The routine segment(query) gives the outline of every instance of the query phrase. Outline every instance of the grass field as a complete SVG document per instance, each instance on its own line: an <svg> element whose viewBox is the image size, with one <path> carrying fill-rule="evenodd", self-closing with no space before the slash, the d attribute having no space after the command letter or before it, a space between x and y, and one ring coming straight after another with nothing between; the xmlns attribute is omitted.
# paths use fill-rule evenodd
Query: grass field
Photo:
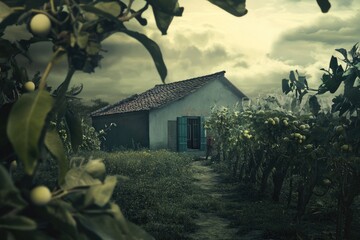
<svg viewBox="0 0 360 240"><path fill-rule="evenodd" d="M107 153L101 152L93 153L92 158L104 158L107 169L109 175L119 175L120 180L114 192L113 199L121 208L125 216L130 220L142 227L157 239L186 239L189 234L197 229L194 220L197 216L197 211L206 211L206 208L214 204L207 196L202 194L201 190L193 184L192 174L190 166L195 157L185 154L171 153L167 151L145 151L130 151Z"/></svg>
<svg viewBox="0 0 360 240"><path fill-rule="evenodd" d="M161 240L170 239L191 239L191 234L197 230L196 221L201 213L211 212L223 218L230 220L231 226L238 229L237 234L241 239L253 239L245 237L255 234L263 239L317 239L321 240L334 239L336 212L336 203L330 201L328 197L319 198L309 204L306 214L300 223L294 223L294 217L296 210L296 201L287 207L284 199L276 204L269 199L257 197L257 191L249 185L240 184L231 178L224 165L220 164L209 163L210 167L219 173L221 177L218 182L216 192L224 195L219 198L214 198L196 184L193 177L194 171L192 164L196 157L186 154L182 154L165 151L123 151L107 153L103 152L90 152L80 154L86 158L103 158L109 175L117 175L119 180L112 198L120 207L126 218L142 227L157 239ZM359 209L360 203L358 198L354 210L353 235L355 239L360 239L360 213ZM48 182L48 186L54 185L56 181L56 169L50 164L39 178ZM281 196L285 198L285 193Z"/></svg>

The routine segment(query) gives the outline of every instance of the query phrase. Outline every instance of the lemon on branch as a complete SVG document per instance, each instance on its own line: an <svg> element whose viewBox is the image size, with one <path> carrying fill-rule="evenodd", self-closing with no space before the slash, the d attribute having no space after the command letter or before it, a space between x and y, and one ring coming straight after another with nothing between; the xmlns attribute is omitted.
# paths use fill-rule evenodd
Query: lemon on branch
<svg viewBox="0 0 360 240"><path fill-rule="evenodd" d="M31 21L30 22L30 26L31 32L35 34L36 35L44 37L45 36L50 32L51 26L51 22L48 16L44 14L40 13L32 17Z"/></svg>

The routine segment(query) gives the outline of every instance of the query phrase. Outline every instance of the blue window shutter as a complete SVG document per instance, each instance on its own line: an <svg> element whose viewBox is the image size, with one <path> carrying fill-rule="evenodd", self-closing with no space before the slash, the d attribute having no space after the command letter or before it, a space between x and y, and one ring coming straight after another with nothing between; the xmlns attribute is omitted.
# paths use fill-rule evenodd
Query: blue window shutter
<svg viewBox="0 0 360 240"><path fill-rule="evenodd" d="M205 119L202 115L200 118L200 138L201 136L200 143L200 149L201 151L205 151L206 149L206 143L205 126Z"/></svg>
<svg viewBox="0 0 360 240"><path fill-rule="evenodd" d="M177 117L177 148L179 152L182 152L187 151L187 117Z"/></svg>

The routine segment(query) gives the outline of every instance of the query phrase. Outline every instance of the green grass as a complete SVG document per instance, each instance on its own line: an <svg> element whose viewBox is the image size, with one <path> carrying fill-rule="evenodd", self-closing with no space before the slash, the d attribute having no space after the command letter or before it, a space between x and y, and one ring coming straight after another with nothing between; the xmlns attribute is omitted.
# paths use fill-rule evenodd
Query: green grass
<svg viewBox="0 0 360 240"><path fill-rule="evenodd" d="M190 165L193 160L192 156L185 154L174 153L166 151L152 151L145 150L141 151L130 151L106 153L102 152L91 153L93 158L104 158L108 175L120 175L120 181L115 190L113 195L113 199L121 208L126 218L142 227L157 239L185 239L188 234L195 231L196 227L193 220L198 216L194 210L204 208L206 202L210 202L199 190L193 183L192 174L190 170Z"/></svg>

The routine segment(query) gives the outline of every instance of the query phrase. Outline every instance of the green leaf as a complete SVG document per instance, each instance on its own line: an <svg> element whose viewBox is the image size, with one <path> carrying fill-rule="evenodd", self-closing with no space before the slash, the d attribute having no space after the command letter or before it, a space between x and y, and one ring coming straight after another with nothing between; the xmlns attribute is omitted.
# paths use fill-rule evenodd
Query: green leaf
<svg viewBox="0 0 360 240"><path fill-rule="evenodd" d="M76 187L89 186L95 185L97 184L101 184L101 182L99 179L95 179L92 177L82 169L80 168L72 168L66 173L65 178L65 183L61 187L66 190L71 189Z"/></svg>
<svg viewBox="0 0 360 240"><path fill-rule="evenodd" d="M348 61L347 54L347 53L346 49L342 48L338 48L340 49L334 49L343 55L344 59Z"/></svg>
<svg viewBox="0 0 360 240"><path fill-rule="evenodd" d="M223 9L233 15L239 17L246 15L248 11L246 8L246 0L208 0L208 1L217 6Z"/></svg>
<svg viewBox="0 0 360 240"><path fill-rule="evenodd" d="M45 0L29 1L25 0L1 0L10 7L14 7L25 6L28 8L39 8L44 5L43 4L47 2L47 0Z"/></svg>
<svg viewBox="0 0 360 240"><path fill-rule="evenodd" d="M316 0L322 12L324 13L328 12L331 7L331 5L329 1L330 0Z"/></svg>
<svg viewBox="0 0 360 240"><path fill-rule="evenodd" d="M287 79L282 79L282 92L286 94L288 94L291 90L290 86L289 85L289 80Z"/></svg>
<svg viewBox="0 0 360 240"><path fill-rule="evenodd" d="M95 4L94 6L100 10L101 10L107 13L113 15L111 16L118 17L120 15L121 11L121 7L117 1L112 1L108 2L100 2Z"/></svg>
<svg viewBox="0 0 360 240"><path fill-rule="evenodd" d="M101 207L105 206L109 201L110 200L117 182L117 180L116 176L107 176L103 184L99 185L92 185L86 193L85 200L85 206L87 206L93 204L93 203Z"/></svg>
<svg viewBox="0 0 360 240"><path fill-rule="evenodd" d="M35 92L24 94L22 95L12 108L8 121L7 132L9 139L17 155L24 165L24 170L28 175L32 175L35 169L39 156L40 156L39 143L44 126L46 118L52 107L53 99L47 91L41 90Z"/></svg>
<svg viewBox="0 0 360 240"><path fill-rule="evenodd" d="M111 216L104 214L90 215L92 214L83 215L77 214L75 217L78 221L90 234L86 234L88 235L92 234L96 236L100 239L127 239L124 234L119 227L116 221Z"/></svg>
<svg viewBox="0 0 360 240"><path fill-rule="evenodd" d="M183 7L179 7L179 5L178 0L147 0L147 1L152 7L154 9L157 11L160 11L167 14L171 16L182 16L184 9Z"/></svg>
<svg viewBox="0 0 360 240"><path fill-rule="evenodd" d="M155 65L162 80L164 82L167 75L167 69L163 59L161 51L159 47L155 42L144 35L140 33L132 31L125 29L123 29L120 31L132 37L142 43L144 47L145 47L152 57L154 61Z"/></svg>
<svg viewBox="0 0 360 240"><path fill-rule="evenodd" d="M8 120L8 117L10 113L13 104L11 103L9 104L5 104L0 107L0 137L0 150L1 148L0 155L0 161L7 161L9 162L15 159L14 152L14 151L9 140L6 132Z"/></svg>
<svg viewBox="0 0 360 240"><path fill-rule="evenodd" d="M69 130L69 132L71 143L72 148L74 152L77 152L82 142L83 137L82 130L81 120L78 114L68 110L65 114L65 118L67 126Z"/></svg>
<svg viewBox="0 0 360 240"><path fill-rule="evenodd" d="M290 71L289 78L291 82L296 82L297 80L295 76L295 72L294 71Z"/></svg>
<svg viewBox="0 0 360 240"><path fill-rule="evenodd" d="M12 181L12 180L7 171L0 163L0 189L3 190L7 190L5 189L12 190L16 190L16 188Z"/></svg>
<svg viewBox="0 0 360 240"><path fill-rule="evenodd" d="M183 12L183 8L180 8L179 5L178 0L162 0L158 1L150 0L149 3L152 7L154 16L155 17L156 25L163 35L166 35L169 27L172 21L174 16L181 16Z"/></svg>
<svg viewBox="0 0 360 240"><path fill-rule="evenodd" d="M323 86L332 93L336 92L336 91L340 85L342 81L342 76L338 75L332 75L332 76L328 74L323 74L322 79L324 85Z"/></svg>
<svg viewBox="0 0 360 240"><path fill-rule="evenodd" d="M344 96L347 97L348 93L352 90L356 79L357 79L357 71L355 70L353 71L352 71L350 75L347 75L344 81ZM343 77L345 75L344 73Z"/></svg>
<svg viewBox="0 0 360 240"><path fill-rule="evenodd" d="M351 49L349 52L349 53L353 59L356 57L358 49L358 43L356 43Z"/></svg>
<svg viewBox="0 0 360 240"><path fill-rule="evenodd" d="M4 18L3 19L0 23L0 36L2 36L6 28L9 26L16 24L19 18L24 12L25 11L17 11L8 15Z"/></svg>
<svg viewBox="0 0 360 240"><path fill-rule="evenodd" d="M74 211L73 207L68 203L61 200L54 200L49 203L46 207L44 212L46 219L48 219L56 228L72 237L73 239L77 239L78 233L77 228L77 224L74 218L70 212Z"/></svg>
<svg viewBox="0 0 360 240"><path fill-rule="evenodd" d="M79 32L76 39L77 45L78 45L80 49L83 49L87 47L85 46L87 46L90 34L86 32Z"/></svg>
<svg viewBox="0 0 360 240"><path fill-rule="evenodd" d="M314 95L310 97L309 98L309 105L311 113L316 116L319 112L321 108L321 107L318 101L316 96Z"/></svg>
<svg viewBox="0 0 360 240"><path fill-rule="evenodd" d="M54 158L57 160L58 170L58 181L59 185L63 185L64 184L64 180L66 173L69 169L69 162L65 154L64 147L61 139L58 132L55 128L51 128L53 129L48 129L45 136L45 145Z"/></svg>
<svg viewBox="0 0 360 240"><path fill-rule="evenodd" d="M2 2L0 2L0 19L4 19L5 18L13 12L11 8L4 3Z"/></svg>
<svg viewBox="0 0 360 240"><path fill-rule="evenodd" d="M6 169L1 165L0 166L0 190L1 188L0 195L0 206L9 206L14 207L19 209L24 208L27 204L27 202L22 198L20 193L18 189L14 185L12 180Z"/></svg>
<svg viewBox="0 0 360 240"><path fill-rule="evenodd" d="M167 69L163 59L161 51L158 45L153 41L144 35L140 33L128 30L121 21L109 14L94 7L86 5L87 6L82 6L82 9L89 12L94 13L105 18L114 23L115 23L115 28L111 31L115 31L122 32L135 39L139 41L145 47L152 57L158 72L163 82L164 82L167 75Z"/></svg>
<svg viewBox="0 0 360 240"><path fill-rule="evenodd" d="M123 233L127 234L129 233L129 229L128 222L125 218L118 205L114 203L110 203L110 209L111 213L118 223L118 224L120 228Z"/></svg>
<svg viewBox="0 0 360 240"><path fill-rule="evenodd" d="M153 9L153 13L155 18L156 24L159 30L161 31L162 35L166 35L167 33L167 31L173 19L173 16L163 12L159 11L154 8Z"/></svg>
<svg viewBox="0 0 360 240"><path fill-rule="evenodd" d="M344 94L345 97L350 101L352 105L354 105L358 107L360 107L360 90L357 88L354 87L352 88L348 91L346 95Z"/></svg>
<svg viewBox="0 0 360 240"><path fill-rule="evenodd" d="M330 61L329 66L332 70L333 73L335 74L338 68L338 62L336 57L332 56Z"/></svg>
<svg viewBox="0 0 360 240"><path fill-rule="evenodd" d="M299 76L298 79L299 80L295 82L296 87L299 91L300 88L301 90L309 87L307 85L306 77L302 76Z"/></svg>
<svg viewBox="0 0 360 240"><path fill-rule="evenodd" d="M4 39L0 39L0 59L4 59L7 60L11 57L19 53L19 50L17 49L12 45L10 41Z"/></svg>
<svg viewBox="0 0 360 240"><path fill-rule="evenodd" d="M36 222L29 218L22 216L7 216L9 217L4 217L0 218L0 229L18 230L25 231L35 230L37 227L37 226Z"/></svg>

